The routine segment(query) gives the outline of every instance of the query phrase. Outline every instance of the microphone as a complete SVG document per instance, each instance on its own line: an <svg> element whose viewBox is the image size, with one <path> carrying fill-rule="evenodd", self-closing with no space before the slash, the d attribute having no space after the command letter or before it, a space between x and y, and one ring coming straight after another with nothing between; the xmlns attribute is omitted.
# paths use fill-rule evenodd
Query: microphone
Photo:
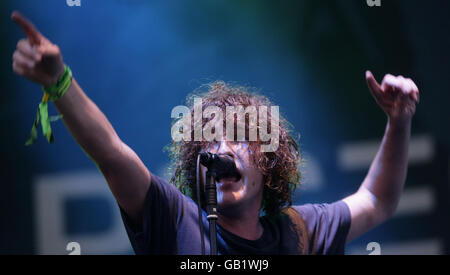
<svg viewBox="0 0 450 275"><path fill-rule="evenodd" d="M205 193L207 220L209 221L210 245L210 255L217 255L216 219L218 219L217 202L217 196L216 181L220 181L220 179L231 178L238 180L242 177L241 176L237 169L233 159L227 156L220 156L216 154L209 153L200 153L197 160L209 170L206 172ZM197 190L199 189L198 176L199 165L197 165ZM201 216L199 213L199 224L201 224Z"/></svg>
<svg viewBox="0 0 450 275"><path fill-rule="evenodd" d="M209 169L207 170L216 172L216 180L220 182L220 179L231 178L238 180L240 180L241 176L236 167L235 163L231 157L221 156L215 154L209 153L200 153L200 163Z"/></svg>

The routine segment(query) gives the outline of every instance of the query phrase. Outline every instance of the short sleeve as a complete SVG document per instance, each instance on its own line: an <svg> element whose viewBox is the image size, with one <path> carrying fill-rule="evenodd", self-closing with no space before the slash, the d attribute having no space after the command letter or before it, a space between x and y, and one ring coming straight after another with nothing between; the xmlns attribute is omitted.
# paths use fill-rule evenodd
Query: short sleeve
<svg viewBox="0 0 450 275"><path fill-rule="evenodd" d="M344 254L345 250L345 243L350 228L351 220L350 211L346 203L342 201L339 201L331 204L307 204L293 207L301 216L305 222L308 230L309 238L309 254Z"/></svg>
<svg viewBox="0 0 450 275"><path fill-rule="evenodd" d="M120 209L121 214L129 239L136 254L177 254L177 225L180 218L182 195L180 191L174 186L168 183L162 179L152 174L151 177L151 183L147 194L144 208L142 226L138 229L124 211Z"/></svg>

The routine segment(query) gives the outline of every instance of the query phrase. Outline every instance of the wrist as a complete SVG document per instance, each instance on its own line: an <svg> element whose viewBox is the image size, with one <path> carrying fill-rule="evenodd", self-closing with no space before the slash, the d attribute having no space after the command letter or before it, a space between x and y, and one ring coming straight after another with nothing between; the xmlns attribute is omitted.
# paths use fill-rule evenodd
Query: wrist
<svg viewBox="0 0 450 275"><path fill-rule="evenodd" d="M55 101L62 97L67 91L70 87L72 83L72 73L69 67L65 65L63 73L60 75L55 84L52 85L47 87L44 86L42 87L44 92L47 96L47 100L48 99L52 101Z"/></svg>
<svg viewBox="0 0 450 275"><path fill-rule="evenodd" d="M55 71L55 73L49 79L49 80L44 83L42 83L42 86L46 89L47 89L57 84L59 79L62 77L65 72L66 65L63 63L61 63Z"/></svg>
<svg viewBox="0 0 450 275"><path fill-rule="evenodd" d="M412 117L388 117L388 124L390 128L397 129L408 129L411 127L412 121Z"/></svg>

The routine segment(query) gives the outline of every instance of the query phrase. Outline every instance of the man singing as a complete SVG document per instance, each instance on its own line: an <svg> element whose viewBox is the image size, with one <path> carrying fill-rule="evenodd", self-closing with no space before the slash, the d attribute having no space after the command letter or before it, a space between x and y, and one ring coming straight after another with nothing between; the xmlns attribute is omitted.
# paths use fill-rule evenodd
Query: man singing
<svg viewBox="0 0 450 275"><path fill-rule="evenodd" d="M151 173L132 149L122 142L105 116L83 91L72 76L69 68L65 64L58 47L43 36L26 18L15 12L11 17L23 30L27 38L19 41L13 56L13 68L14 72L42 85L45 92L42 107L49 100L53 102L72 136L101 170L120 208L130 241L137 254L202 254L202 238L208 253L210 249L209 230L203 203L202 220L199 225L195 183L197 179L196 170L198 153L208 152L232 159L240 176L219 179L217 183L218 210L217 235L218 254L343 254L345 244L390 218L394 214L406 179L408 146L412 119L419 97L419 90L412 80L401 76L386 75L380 86L370 71L366 72L366 80L370 91L378 104L387 115L387 126L381 145L360 188L350 196L330 204L291 205L292 192L300 182L300 174L297 168L301 158L296 142L292 137L283 119L279 119L279 141L275 151L265 151L260 148L267 143L259 137L255 140L237 141L229 136L211 141L173 141L169 149L173 163L174 173L171 184ZM202 110L210 106L216 106L224 112L228 106L273 106L264 96L250 93L246 88L218 81L206 86L206 92L202 96ZM201 192L204 191L206 168L202 166L200 173ZM51 140L51 129L43 127L46 137ZM46 112L41 112L41 118L47 121ZM201 122L203 127L210 119L205 118ZM189 134L194 137L194 126ZM273 117L268 114L269 124ZM199 233L202 226L203 236Z"/></svg>

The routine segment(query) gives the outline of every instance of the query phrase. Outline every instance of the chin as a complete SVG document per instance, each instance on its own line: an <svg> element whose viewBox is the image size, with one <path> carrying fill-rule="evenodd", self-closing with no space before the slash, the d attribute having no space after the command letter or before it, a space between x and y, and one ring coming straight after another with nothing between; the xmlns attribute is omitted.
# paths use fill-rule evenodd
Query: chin
<svg viewBox="0 0 450 275"><path fill-rule="evenodd" d="M242 203L241 195L240 194L236 194L236 192L218 192L218 211L221 212L228 212L232 210L235 211L235 209L239 207Z"/></svg>

